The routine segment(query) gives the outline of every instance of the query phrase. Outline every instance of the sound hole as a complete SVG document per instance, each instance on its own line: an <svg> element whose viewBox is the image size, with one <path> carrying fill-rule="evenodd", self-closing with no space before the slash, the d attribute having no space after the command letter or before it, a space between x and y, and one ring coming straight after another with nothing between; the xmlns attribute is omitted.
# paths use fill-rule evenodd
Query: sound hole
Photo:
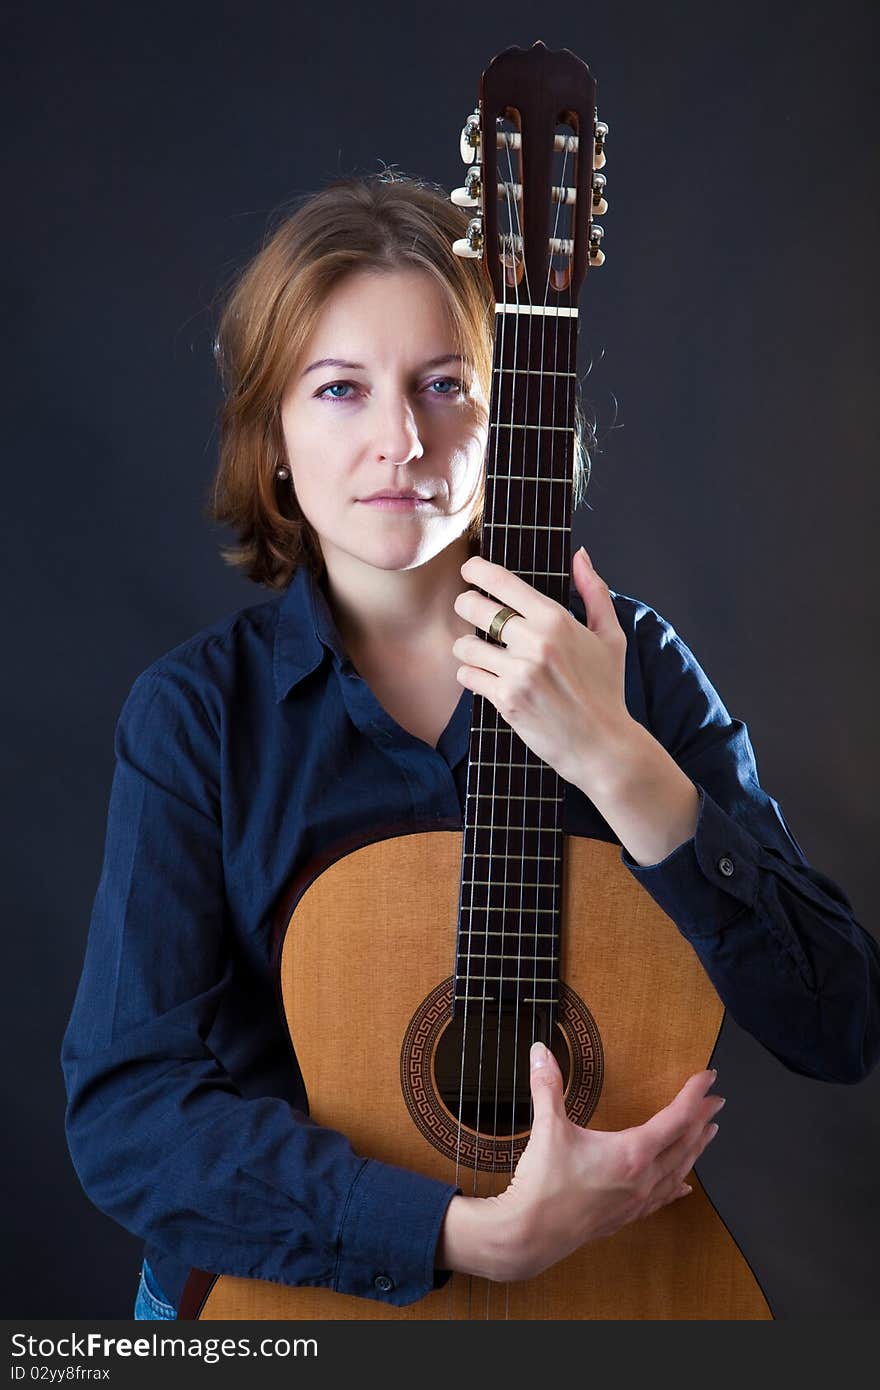
<svg viewBox="0 0 880 1390"><path fill-rule="evenodd" d="M433 1061L434 1084L442 1101L455 1120L471 1130L500 1137L529 1130L532 1120L529 1055L532 1040L552 1038L549 1044L562 1072L564 1087L568 1087L570 1056L567 1040L557 1025L552 1026L546 1009L518 1013L515 1005L482 1014L478 1009L468 1008L466 1028L463 1009L449 1022L438 1039Z"/></svg>

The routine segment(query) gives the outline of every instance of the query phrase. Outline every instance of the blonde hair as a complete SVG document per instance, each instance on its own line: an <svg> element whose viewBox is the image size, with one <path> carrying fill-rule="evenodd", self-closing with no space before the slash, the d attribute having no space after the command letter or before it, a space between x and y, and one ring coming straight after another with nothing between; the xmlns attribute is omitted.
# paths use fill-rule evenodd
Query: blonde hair
<svg viewBox="0 0 880 1390"><path fill-rule="evenodd" d="M264 246L235 280L224 304L215 341L215 356L225 391L220 416L219 462L207 511L210 520L233 528L238 544L221 550L223 560L257 583L276 590L286 588L297 568L304 563L320 574L323 564L317 537L300 511L290 482L279 480L278 468L287 464L280 415L281 399L329 294L344 276L358 270L385 271L415 267L431 275L443 290L456 344L467 369L475 374L487 403L490 395L494 322L494 293L481 261L456 257L451 243L466 232L467 216L440 186L388 170L379 174L342 177L310 196L267 237ZM575 506L589 476L589 458L583 443L583 420L576 409ZM473 540L480 536L482 495L467 530Z"/></svg>

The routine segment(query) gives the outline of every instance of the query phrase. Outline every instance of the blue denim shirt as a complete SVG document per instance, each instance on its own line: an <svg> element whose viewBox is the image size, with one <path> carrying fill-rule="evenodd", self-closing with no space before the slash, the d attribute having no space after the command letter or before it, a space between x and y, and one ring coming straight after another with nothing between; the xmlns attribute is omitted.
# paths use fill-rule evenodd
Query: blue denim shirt
<svg viewBox="0 0 880 1390"><path fill-rule="evenodd" d="M291 876L336 841L396 821L449 827L462 825L472 695L464 692L435 749L399 727L346 656L321 585L301 568L286 592L216 622L156 661L135 680L118 719L105 849L82 974L62 1050L70 1153L84 1189L98 1207L143 1240L158 1282L176 1307L189 1267L331 1289L403 1305L435 1287L434 1252L453 1186L356 1154L344 1135L312 1123L275 995L270 942L273 907ZM747 727L730 715L699 665L669 623L644 602L615 593L615 608L627 637L626 698L628 709L673 756L699 789L696 835L655 866L639 867L622 848L620 859L690 941L730 1014L789 1068L828 1081L857 1081L867 1074L880 1053L880 951L837 884L807 863L776 802L759 785ZM564 806L564 830L620 843L589 800L569 785ZM573 588L572 609L583 622L583 608Z"/></svg>

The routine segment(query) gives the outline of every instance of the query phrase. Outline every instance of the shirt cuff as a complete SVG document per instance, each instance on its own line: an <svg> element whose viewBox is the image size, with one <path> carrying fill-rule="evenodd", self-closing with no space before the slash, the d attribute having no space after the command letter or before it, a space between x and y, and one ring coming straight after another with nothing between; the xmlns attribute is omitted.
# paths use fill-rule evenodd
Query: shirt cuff
<svg viewBox="0 0 880 1390"><path fill-rule="evenodd" d="M400 1306L410 1304L446 1282L449 1274L434 1271L434 1260L442 1223L451 1198L461 1189L376 1160L366 1160L356 1179L343 1218L339 1239L337 1266L333 1288L338 1292L364 1297Z"/></svg>
<svg viewBox="0 0 880 1390"><path fill-rule="evenodd" d="M718 805L705 789L697 785L700 803L695 835L655 865L641 866L621 846L621 862L686 936L707 936L719 931L745 908L754 908L757 896L761 848L757 840Z"/></svg>

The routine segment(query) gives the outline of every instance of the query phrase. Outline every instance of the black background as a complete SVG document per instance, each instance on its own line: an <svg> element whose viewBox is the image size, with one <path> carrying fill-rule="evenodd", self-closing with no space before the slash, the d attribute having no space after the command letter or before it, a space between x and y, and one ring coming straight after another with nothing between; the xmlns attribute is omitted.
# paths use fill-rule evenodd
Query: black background
<svg viewBox="0 0 880 1390"><path fill-rule="evenodd" d="M575 532L612 588L647 600L674 623L754 742L763 786L777 798L811 861L845 887L863 924L876 931L876 516L877 123L871 5L626 3L571 7L345 6L341 4L7 5L5 9L4 443L4 782L7 798L4 949L5 1097L5 1314L22 1318L130 1316L141 1244L88 1204L66 1155L58 1049L75 988L101 862L115 719L135 675L159 655L209 622L265 595L224 567L202 511L216 456L212 305L222 284L258 247L269 215L339 172L368 172L389 164L450 187L463 181L457 139L487 61L508 44L568 46L589 62L599 82L599 117L609 122L605 267L589 276L581 301L581 365L603 443ZM700 1172L781 1318L877 1316L880 1069L859 1086L829 1085L793 1075L728 1020L715 1056L728 1106Z"/></svg>

